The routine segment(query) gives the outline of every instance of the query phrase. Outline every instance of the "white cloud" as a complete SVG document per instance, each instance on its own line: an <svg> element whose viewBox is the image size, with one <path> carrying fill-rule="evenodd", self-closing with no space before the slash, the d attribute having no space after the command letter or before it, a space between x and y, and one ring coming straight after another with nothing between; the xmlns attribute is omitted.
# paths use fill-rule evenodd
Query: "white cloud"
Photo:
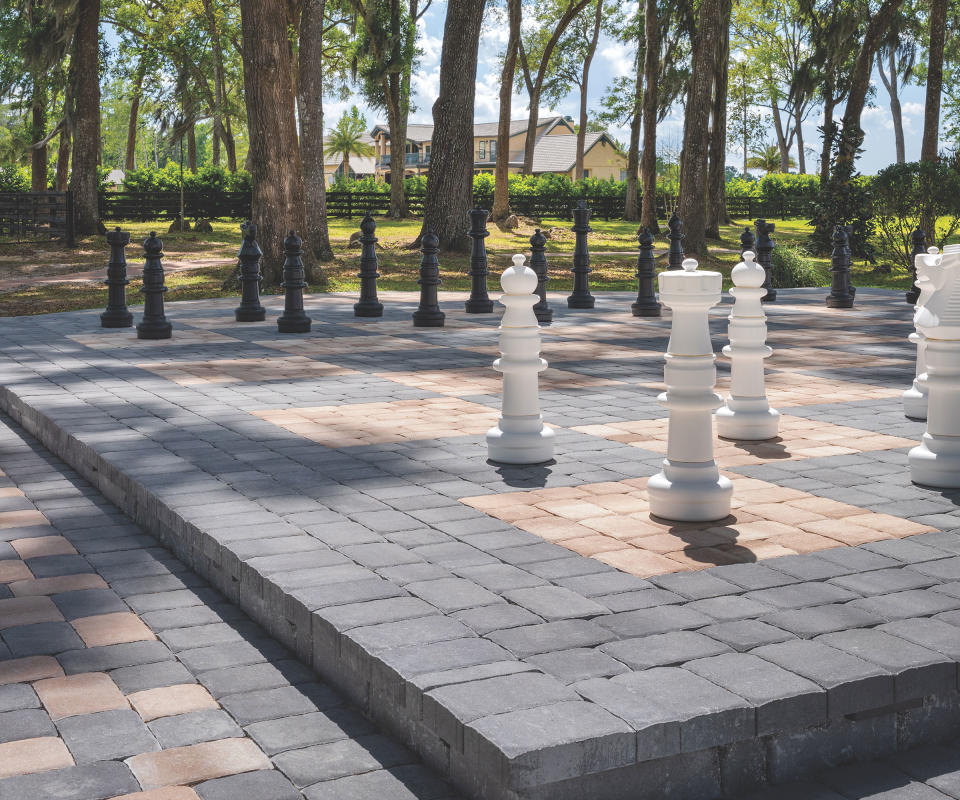
<svg viewBox="0 0 960 800"><path fill-rule="evenodd" d="M610 63L611 74L618 77L633 74L636 53L634 47L621 42L611 41L604 48L599 48L599 55Z"/></svg>

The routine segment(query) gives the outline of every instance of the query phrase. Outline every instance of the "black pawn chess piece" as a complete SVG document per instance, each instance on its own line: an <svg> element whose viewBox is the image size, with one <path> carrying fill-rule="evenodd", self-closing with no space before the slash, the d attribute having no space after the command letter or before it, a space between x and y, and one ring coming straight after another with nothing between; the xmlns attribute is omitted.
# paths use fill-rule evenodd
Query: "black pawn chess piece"
<svg viewBox="0 0 960 800"><path fill-rule="evenodd" d="M235 319L239 322L249 322L264 321L266 311L260 302L259 291L262 280L260 269L260 264L262 257L262 252L256 240L257 226L250 221L241 226L243 233L243 242L238 256L240 268L240 274L237 279L241 286L241 303L235 310Z"/></svg>
<svg viewBox="0 0 960 800"><path fill-rule="evenodd" d="M469 274L471 278L471 294L465 305L465 312L470 313L492 313L494 304L488 295L487 279L489 274L487 256L484 240L489 234L485 224L490 211L479 208L469 210L470 222L470 229L467 234L472 238L472 247Z"/></svg>
<svg viewBox="0 0 960 800"><path fill-rule="evenodd" d="M553 317L553 312L548 304L546 296L546 285L549 280L548 271L548 265L545 252L547 239L538 227L530 238L531 254L529 265L537 275L538 280L536 292L539 298L533 309L539 323L545 325L551 324Z"/></svg>
<svg viewBox="0 0 960 800"><path fill-rule="evenodd" d="M770 235L775 231L775 223L760 219L755 222L757 235L756 242L756 262L762 266L766 272L763 288L767 290L765 295L760 299L764 302L776 302L777 292L772 286L772 256L775 244Z"/></svg>
<svg viewBox="0 0 960 800"><path fill-rule="evenodd" d="M376 222L368 212L362 220L360 225L361 233L359 240L361 244L360 270L358 274L361 283L359 301L354 304L354 313L356 317L381 317L383 313L383 305L379 302L377 294L377 279L380 277L376 252L376 244L379 239L375 236Z"/></svg>
<svg viewBox="0 0 960 800"><path fill-rule="evenodd" d="M636 275L638 280L638 293L636 301L631 305L632 315L639 317L659 317L661 313L661 305L657 300L654 288L655 274L654 237L646 227L638 236L639 250Z"/></svg>
<svg viewBox="0 0 960 800"><path fill-rule="evenodd" d="M574 219L572 230L575 234L575 245L572 270L574 278L573 292L568 298L568 308L575 309L591 309L595 307L595 298L591 295L589 285L589 275L592 271L590 264L587 235L592 230L589 225L591 211L586 205L584 200L580 199L572 211Z"/></svg>
<svg viewBox="0 0 960 800"><path fill-rule="evenodd" d="M916 285L916 256L924 254L927 252L926 240L924 231L918 227L911 234L911 243L912 247L910 259L909 272L911 280L911 286L906 293L905 298L906 302L914 306L919 298L920 290Z"/></svg>
<svg viewBox="0 0 960 800"><path fill-rule="evenodd" d="M437 255L439 250L439 238L428 229L422 238L422 257L420 267L420 275L418 282L421 288L419 305L413 316L413 323L415 327L440 327L444 325L445 315L439 308L438 299L438 287L441 283L439 272L439 264Z"/></svg>
<svg viewBox="0 0 960 800"><path fill-rule="evenodd" d="M285 257L281 285L284 290L284 312L277 320L279 333L305 333L311 331L311 319L304 311L303 291L307 286L302 258L302 239L292 229L283 243Z"/></svg>
<svg viewBox="0 0 960 800"><path fill-rule="evenodd" d="M144 315L142 321L136 327L138 339L158 340L171 338L173 325L165 318L164 307L164 294L167 290L164 284L164 272L162 262L162 241L157 237L155 232L151 232L148 238L144 240L145 262L143 273L143 285L141 292L144 296Z"/></svg>
<svg viewBox="0 0 960 800"><path fill-rule="evenodd" d="M852 261L848 240L848 231L845 226L837 225L833 235L833 250L831 256L831 266L832 280L831 291L825 301L828 308L852 308L854 301L854 294L852 290L850 269Z"/></svg>
<svg viewBox="0 0 960 800"><path fill-rule="evenodd" d="M108 287L108 303L105 310L100 316L102 328L120 328L131 327L133 323L133 314L127 309L126 287L129 283L125 250L130 241L130 234L117 227L106 235L106 240L111 249L111 253L107 271L107 278L104 282Z"/></svg>
<svg viewBox="0 0 960 800"><path fill-rule="evenodd" d="M756 256L756 240L753 232L750 227L745 227L743 232L740 236L741 250L741 259L744 252L753 252Z"/></svg>
<svg viewBox="0 0 960 800"><path fill-rule="evenodd" d="M677 270L682 269L682 265L685 258L683 243L685 236L682 231L683 224L681 219L675 210L668 221L668 232L667 237L669 241L668 266L668 270Z"/></svg>

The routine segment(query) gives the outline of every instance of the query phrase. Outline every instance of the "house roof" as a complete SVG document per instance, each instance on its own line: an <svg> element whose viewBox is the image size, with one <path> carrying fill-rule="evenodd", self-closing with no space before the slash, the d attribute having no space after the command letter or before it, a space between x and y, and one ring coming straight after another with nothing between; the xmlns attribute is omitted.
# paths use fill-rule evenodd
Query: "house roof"
<svg viewBox="0 0 960 800"><path fill-rule="evenodd" d="M432 138L434 126L430 124L424 124L410 123L407 128L407 140L418 143L429 143ZM474 123L474 137L492 138L497 136L499 123L495 122ZM563 116L538 118L537 126L548 125L544 132L548 132L559 124L569 124ZM527 131L528 119L510 120L510 135L512 136ZM369 133L372 137L381 131L389 135L389 129L388 125L377 123Z"/></svg>
<svg viewBox="0 0 960 800"><path fill-rule="evenodd" d="M532 169L533 174L552 172L557 173L567 172L574 168L576 157L576 143L577 137L573 135L557 135L555 136L543 136L536 141ZM615 149L615 142L605 132L587 132L585 136L584 154L603 139ZM523 162L523 155L522 151L511 154L510 164L520 166Z"/></svg>
<svg viewBox="0 0 960 800"><path fill-rule="evenodd" d="M376 156L361 156L351 155L350 160L350 168L355 174L362 175L375 175ZM342 154L330 155L325 154L324 159L324 166L337 168L343 163L343 158ZM374 145L374 139L369 134L365 134L360 137L360 141L366 144Z"/></svg>

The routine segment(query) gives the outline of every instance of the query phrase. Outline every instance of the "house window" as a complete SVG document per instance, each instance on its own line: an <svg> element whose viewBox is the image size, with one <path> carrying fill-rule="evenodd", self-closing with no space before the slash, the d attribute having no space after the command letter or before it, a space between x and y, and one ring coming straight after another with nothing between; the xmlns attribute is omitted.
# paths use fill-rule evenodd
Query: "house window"
<svg viewBox="0 0 960 800"><path fill-rule="evenodd" d="M479 160L485 160L486 156L486 140L480 140L479 145Z"/></svg>
<svg viewBox="0 0 960 800"><path fill-rule="evenodd" d="M496 160L496 140L489 140L489 148L490 160Z"/></svg>
<svg viewBox="0 0 960 800"><path fill-rule="evenodd" d="M588 169L584 169L583 172L583 177L585 178L589 178L590 176L590 170Z"/></svg>
<svg viewBox="0 0 960 800"><path fill-rule="evenodd" d="M620 181L625 181L627 176L627 172L625 169L621 169L620 172Z"/></svg>

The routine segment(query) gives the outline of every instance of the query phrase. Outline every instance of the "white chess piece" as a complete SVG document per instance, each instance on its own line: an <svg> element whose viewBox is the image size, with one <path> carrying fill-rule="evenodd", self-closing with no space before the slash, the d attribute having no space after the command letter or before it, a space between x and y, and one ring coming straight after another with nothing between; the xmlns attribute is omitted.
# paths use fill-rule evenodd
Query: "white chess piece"
<svg viewBox="0 0 960 800"><path fill-rule="evenodd" d="M685 259L682 271L664 271L658 277L661 302L672 309L672 324L664 374L667 391L658 397L658 401L669 410L668 448L662 471L648 480L648 491L651 513L665 519L683 521L705 521L721 519L729 515L732 491L731 481L720 475L714 455L713 413L722 403L722 398L715 393L716 371L708 323L708 310L719 302L722 288L722 277L719 272L697 271L695 259Z"/></svg>
<svg viewBox="0 0 960 800"><path fill-rule="evenodd" d="M763 287L766 270L754 260L756 255L751 251L745 251L741 262L732 271L731 277L735 287L731 291L735 301L729 317L729 343L722 352L731 359L731 375L730 394L725 403L716 413L718 435L727 439L753 441L772 439L778 435L780 413L769 406L765 390L764 360L774 352L766 343L767 330L766 319L761 300L766 291Z"/></svg>
<svg viewBox="0 0 960 800"><path fill-rule="evenodd" d="M927 416L928 392L926 362L926 349L925 338L919 329L909 335L908 339L916 345L916 376L911 387L902 394L902 400L905 416L920 420L926 420ZM914 318L916 326L917 312L926 302L932 289L932 284L927 282L925 287L921 286L920 294L915 305L915 313ZM935 255L940 251L934 246L930 246L926 253L930 255ZM924 257L921 253L915 257L915 268L919 266L919 260ZM945 249L947 253L952 246L948 245Z"/></svg>
<svg viewBox="0 0 960 800"><path fill-rule="evenodd" d="M535 271L524 265L525 255L517 254L512 257L513 265L503 272L500 283L504 292L499 301L506 307L499 330L501 357L494 362L494 368L503 374L502 411L497 425L486 434L490 461L512 464L536 464L550 461L553 457L554 432L545 426L540 412L538 378L539 372L547 368L547 362L540 357L541 341L538 322L533 307L540 299L535 293L538 279Z"/></svg>
<svg viewBox="0 0 960 800"><path fill-rule="evenodd" d="M924 338L928 393L927 425L921 443L910 451L908 458L914 483L942 488L960 488L960 415L956 412L960 405L960 249L944 249L944 253L922 255L917 260L917 285L922 291L914 321L918 332Z"/></svg>

